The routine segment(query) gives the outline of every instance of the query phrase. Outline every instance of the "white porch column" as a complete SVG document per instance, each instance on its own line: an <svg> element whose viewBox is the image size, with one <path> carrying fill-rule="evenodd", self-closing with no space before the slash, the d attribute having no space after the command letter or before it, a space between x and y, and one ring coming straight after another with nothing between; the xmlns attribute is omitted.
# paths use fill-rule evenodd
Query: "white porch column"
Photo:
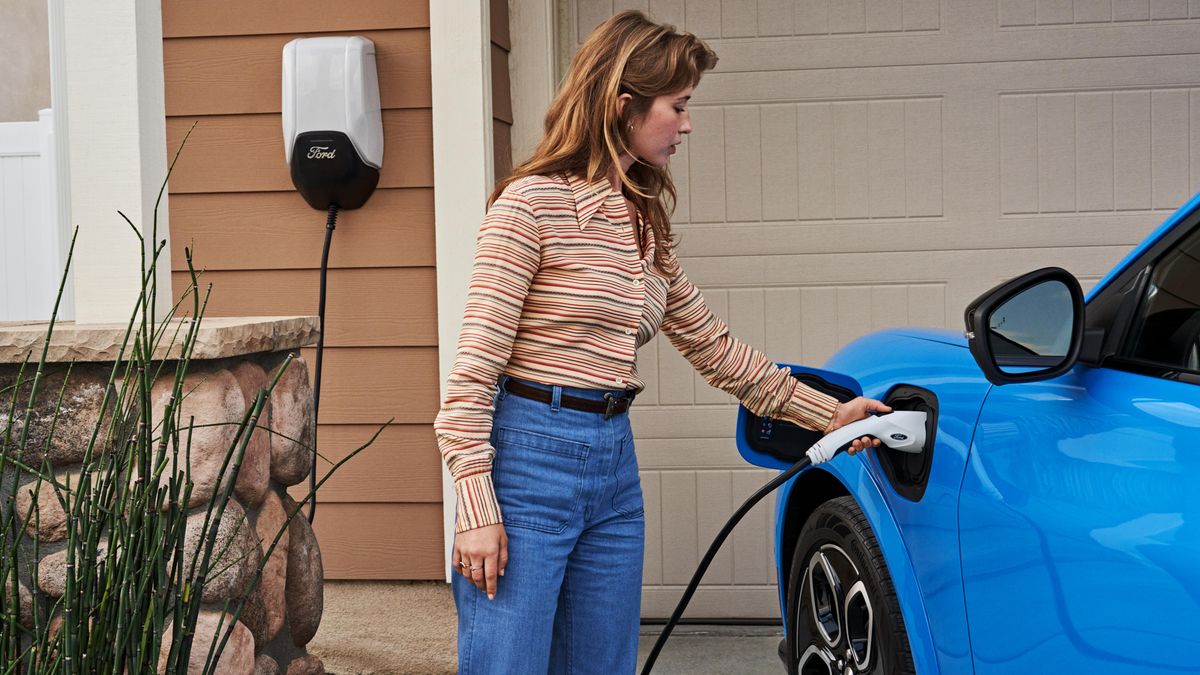
<svg viewBox="0 0 1200 675"><path fill-rule="evenodd" d="M430 0L430 14L437 282L439 336L440 401L445 395L446 380L453 365L464 310L477 233L485 212L486 200L494 183L490 62L490 29L487 0ZM448 473L443 466L444 539L447 562L453 541L456 496Z"/></svg>
<svg viewBox="0 0 1200 675"><path fill-rule="evenodd" d="M121 210L145 236L148 250L153 250L152 222L155 202L167 168L166 148L161 7L158 0L108 0L104 2L68 2L62 3L70 183L70 211L73 225L80 227L73 260L76 322L82 323L127 322L141 290L141 255L135 235L116 212ZM159 259L157 313L161 318L172 304L169 249ZM165 194L158 213L157 239L167 240L167 207Z"/></svg>

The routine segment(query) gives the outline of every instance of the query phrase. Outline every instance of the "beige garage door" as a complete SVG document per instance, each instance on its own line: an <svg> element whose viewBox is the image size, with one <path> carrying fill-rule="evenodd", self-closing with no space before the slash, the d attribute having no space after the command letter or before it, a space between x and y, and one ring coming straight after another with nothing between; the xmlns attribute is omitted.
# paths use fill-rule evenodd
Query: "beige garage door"
<svg viewBox="0 0 1200 675"><path fill-rule="evenodd" d="M780 361L819 365L846 342L874 329L905 324L961 328L961 310L974 296L1002 279L1045 265L1064 265L1090 286L1134 243L1200 186L1200 0L795 0L671 0L640 2L573 0L561 4L571 46L613 12L636 7L707 39L721 57L718 70L706 76L691 105L695 130L671 164L682 197L675 218L685 268L736 335ZM772 474L743 465L734 448L735 401L709 387L662 337L639 351L639 369L649 383L633 414L648 512L644 617L667 616L711 537L738 504ZM697 617L777 617L771 503L752 513L712 568L689 613Z"/></svg>

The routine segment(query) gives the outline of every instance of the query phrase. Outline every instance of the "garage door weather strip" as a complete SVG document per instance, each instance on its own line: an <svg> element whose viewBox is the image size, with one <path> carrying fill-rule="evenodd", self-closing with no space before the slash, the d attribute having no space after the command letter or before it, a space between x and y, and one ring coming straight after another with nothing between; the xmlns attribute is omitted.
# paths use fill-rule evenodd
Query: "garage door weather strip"
<svg viewBox="0 0 1200 675"><path fill-rule="evenodd" d="M758 490L740 506L718 533L697 568L674 612L657 639L641 671L641 675L649 675L662 649L689 603L705 573L726 539L747 512L760 501L805 468L828 461L849 446L853 440L867 436L875 438L894 450L919 454L923 449L926 437L926 413L917 411L896 411L888 414L872 416L840 428L825 436L810 447L802 459ZM788 673L796 672L796 664L788 663ZM789 653L789 659L795 658Z"/></svg>

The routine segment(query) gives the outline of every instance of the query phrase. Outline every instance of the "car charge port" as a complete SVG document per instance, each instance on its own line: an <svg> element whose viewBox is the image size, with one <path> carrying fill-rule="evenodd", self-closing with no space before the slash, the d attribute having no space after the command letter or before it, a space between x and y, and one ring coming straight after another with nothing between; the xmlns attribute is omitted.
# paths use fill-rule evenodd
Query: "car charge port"
<svg viewBox="0 0 1200 675"><path fill-rule="evenodd" d="M926 413L926 440L922 452L916 453L899 452L883 446L876 448L876 456L883 471L897 493L911 501L920 501L928 484L936 438L938 404L936 395L924 388L906 384L899 384L892 387L882 400L895 410L917 411Z"/></svg>

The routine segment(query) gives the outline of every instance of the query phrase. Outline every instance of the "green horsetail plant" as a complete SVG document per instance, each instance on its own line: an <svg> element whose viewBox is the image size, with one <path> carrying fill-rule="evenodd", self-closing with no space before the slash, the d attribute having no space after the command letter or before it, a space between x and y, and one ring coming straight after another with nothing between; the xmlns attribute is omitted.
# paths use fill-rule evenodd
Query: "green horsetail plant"
<svg viewBox="0 0 1200 675"><path fill-rule="evenodd" d="M155 205L150 252L140 231L122 214L141 246L141 290L103 389L98 414L76 470L63 479L50 459L60 416L72 414L64 399L75 365L55 366L49 360L50 346L75 244L73 239L40 356L35 365L28 353L8 385L0 381L0 394L9 396L0 421L0 675L12 673L187 673L196 637L210 640L203 674L213 673L247 601L261 580L263 568L292 520L315 493L309 492L287 515L267 550L253 562L251 581L238 600L216 606L203 603L204 588L231 566L244 563L228 545L249 522L243 517L222 548L217 544L249 442L256 430L304 445L269 428L261 417L268 398L294 357L288 354L237 423L200 423L184 416L185 385L212 285L202 291L190 248L185 251L190 283L160 322L155 311L158 264L167 242L158 240L157 213L167 183L164 179ZM191 473L193 433L201 428L233 424L233 438L223 455L212 494L197 507L190 507L195 487ZM44 548L65 558L62 596L51 601L38 587ZM41 541L43 505L57 506L63 515L66 542L46 544ZM63 374L47 422L34 414L47 376ZM220 610L223 622L215 635L195 635L200 609ZM367 442L330 467L317 485L318 490L340 467L376 440L386 423ZM166 404L155 410L152 389L166 380L171 384ZM188 515L203 524L189 549ZM30 496L29 507L18 508L22 491ZM168 179L179 156L177 151L167 172ZM35 443L30 432L40 429Z"/></svg>

